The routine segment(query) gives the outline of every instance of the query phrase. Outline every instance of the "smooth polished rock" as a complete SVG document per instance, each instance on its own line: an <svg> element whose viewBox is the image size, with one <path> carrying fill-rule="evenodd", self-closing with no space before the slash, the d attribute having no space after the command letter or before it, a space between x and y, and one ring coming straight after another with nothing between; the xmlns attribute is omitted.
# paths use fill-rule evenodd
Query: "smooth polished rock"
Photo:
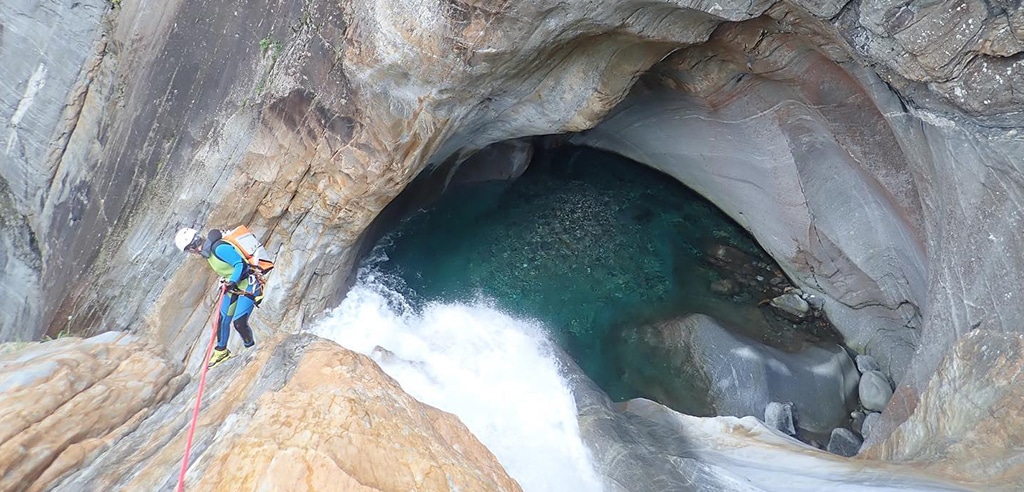
<svg viewBox="0 0 1024 492"><path fill-rule="evenodd" d="M862 443L863 439L852 431L845 428L837 428L832 430L826 448L829 453L836 454L841 456L850 457L855 456L859 450Z"/></svg>
<svg viewBox="0 0 1024 492"><path fill-rule="evenodd" d="M86 464L134 431L154 410L177 394L186 383L181 364L170 360L153 343L125 333L108 332L89 339L70 337L28 346L0 355L0 478L0 490L44 490L57 480Z"/></svg>
<svg viewBox="0 0 1024 492"><path fill-rule="evenodd" d="M677 440L681 444L664 454L670 459L684 453L702 464L703 474L717 479L717 483L692 482L697 490L769 491L773 492L816 491L868 492L873 491L971 491L970 486L948 479L924 475L913 466L860 459L851 459L814 448L767 427L754 417L725 417L703 418L680 414L649 400L635 399L624 403L623 413L639 426L646 425L650 432L658 432L667 440Z"/></svg>
<svg viewBox="0 0 1024 492"><path fill-rule="evenodd" d="M788 402L769 402L765 409L764 422L768 427L779 431L787 435L793 436L796 435L796 428L794 424L793 407L792 403Z"/></svg>
<svg viewBox="0 0 1024 492"><path fill-rule="evenodd" d="M858 375L853 362L844 349L838 346L806 346L796 353L784 352L728 331L712 318L700 313L635 330L638 357L644 357L654 365L668 369L663 376L627 374L626 379L641 391L657 395L665 404L682 411L700 415L765 416L767 406L772 402L791 402L798 415L795 426L812 432L828 433L848 417L847 406L856 399Z"/></svg>
<svg viewBox="0 0 1024 492"><path fill-rule="evenodd" d="M878 371L868 371L861 375L860 381L858 387L858 392L861 404L866 409L872 411L881 412L888 403L893 394L893 390L888 380L885 375Z"/></svg>
<svg viewBox="0 0 1024 492"><path fill-rule="evenodd" d="M102 19L110 3L100 0L65 1L56 0L8 1L0 3L0 284L0 341L37 340L44 334L41 328L53 313L43 307L59 301L65 290L63 285L47 285L42 276L53 233L45 205L51 195L55 176L61 174L60 159L80 120L84 100L96 71L96 60L104 48ZM86 266L65 264L49 270L77 269ZM68 202L82 198L63 195L53 201Z"/></svg>
<svg viewBox="0 0 1024 492"><path fill-rule="evenodd" d="M868 355L858 354L855 359L856 364L859 372L863 374L869 371L880 371L880 368L874 358Z"/></svg>
<svg viewBox="0 0 1024 492"><path fill-rule="evenodd" d="M1019 376L1024 372L1024 335L1001 333L985 330L973 330L964 335L943 361L926 390L922 393L913 413L887 437L866 443L861 455L867 458L903 462L913 462L915 467L937 474L943 474L968 483L978 490L1022 490L1024 483L1024 389ZM868 436L872 435L877 425L866 423Z"/></svg>
<svg viewBox="0 0 1024 492"><path fill-rule="evenodd" d="M312 335L300 335L262 341L254 350L238 354L209 372L185 481L186 490L347 490L397 491L412 490L521 490L490 453L455 416L420 403L408 395L370 359ZM117 438L98 455L55 471L52 464L37 482L42 489L63 491L100 490L172 490L177 481L198 384L196 378L169 401L139 414L129 425L118 429ZM87 412L111 412L106 400L97 400L78 408ZM65 426L80 427L80 419L64 415Z"/></svg>

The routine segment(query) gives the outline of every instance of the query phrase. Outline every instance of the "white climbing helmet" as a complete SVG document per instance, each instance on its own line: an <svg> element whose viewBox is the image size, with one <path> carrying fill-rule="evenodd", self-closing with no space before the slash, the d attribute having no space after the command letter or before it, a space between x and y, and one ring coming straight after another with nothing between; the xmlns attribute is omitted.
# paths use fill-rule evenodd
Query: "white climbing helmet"
<svg viewBox="0 0 1024 492"><path fill-rule="evenodd" d="M189 228L183 228L177 231L174 242L178 249L184 252L189 245L194 241L198 233L195 229Z"/></svg>

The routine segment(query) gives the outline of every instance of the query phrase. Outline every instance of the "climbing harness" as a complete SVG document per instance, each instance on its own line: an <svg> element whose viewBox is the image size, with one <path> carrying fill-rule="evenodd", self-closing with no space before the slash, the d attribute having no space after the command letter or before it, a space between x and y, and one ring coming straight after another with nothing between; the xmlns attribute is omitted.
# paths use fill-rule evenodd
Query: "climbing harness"
<svg viewBox="0 0 1024 492"><path fill-rule="evenodd" d="M185 476L188 468L190 450L198 418L205 381L208 370L208 365L215 343L217 331L220 321L220 313L219 304L215 304L215 309L216 313L210 342L207 348L202 367L198 390L192 418L188 434L178 483L177 492L183 492ZM222 298L226 291L226 285L222 285L220 295L218 299Z"/></svg>

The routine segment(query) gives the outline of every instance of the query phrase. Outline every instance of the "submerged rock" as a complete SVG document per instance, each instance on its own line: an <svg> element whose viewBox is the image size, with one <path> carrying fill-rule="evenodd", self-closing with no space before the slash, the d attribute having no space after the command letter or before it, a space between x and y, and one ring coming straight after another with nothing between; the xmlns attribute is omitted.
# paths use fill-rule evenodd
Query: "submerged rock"
<svg viewBox="0 0 1024 492"><path fill-rule="evenodd" d="M635 375L632 382L638 388L654 395L671 407L701 415L764 416L769 403L775 401L790 401L799 412L798 428L817 433L828 433L848 417L848 407L856 398L858 375L853 362L841 346L808 346L796 353L783 352L730 332L706 315L696 314L637 330L638 350L645 351L635 357L649 357L656 368L666 363L669 369L659 374ZM706 401L706 407L694 407L698 401Z"/></svg>
<svg viewBox="0 0 1024 492"><path fill-rule="evenodd" d="M810 308L809 304L805 300L801 298L798 292L789 292L774 298L769 303L775 308L785 317L795 321L803 320L806 316Z"/></svg>
<svg viewBox="0 0 1024 492"><path fill-rule="evenodd" d="M731 295L736 293L740 290L735 283L728 279L721 279L712 282L709 288L711 292L723 295Z"/></svg>

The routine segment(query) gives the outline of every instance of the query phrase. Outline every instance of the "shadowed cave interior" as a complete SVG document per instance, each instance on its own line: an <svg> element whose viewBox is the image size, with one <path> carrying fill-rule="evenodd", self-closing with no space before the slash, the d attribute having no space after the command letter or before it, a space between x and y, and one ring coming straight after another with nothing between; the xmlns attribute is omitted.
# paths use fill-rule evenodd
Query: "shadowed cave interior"
<svg viewBox="0 0 1024 492"><path fill-rule="evenodd" d="M371 269L419 309L431 302L485 302L515 316L541 321L551 336L614 401L644 397L691 415L712 416L719 413L707 394L712 383L704 374L670 362L680 354L663 351L643 333L657 323L695 313L707 314L737 336L786 352L799 352L810 344L841 345L842 337L817 306L800 319L773 307L768 301L796 289L779 267L745 230L703 197L667 175L610 152L568 144L563 137L538 137L527 140L532 158L505 180L477 173L473 161L452 171L440 167L424 174L396 200L375 229L383 236L364 257L362 267ZM820 445L828 437L804 430L797 437ZM445 175L449 185L437 196L437 175ZM502 161L510 157L485 153Z"/></svg>

